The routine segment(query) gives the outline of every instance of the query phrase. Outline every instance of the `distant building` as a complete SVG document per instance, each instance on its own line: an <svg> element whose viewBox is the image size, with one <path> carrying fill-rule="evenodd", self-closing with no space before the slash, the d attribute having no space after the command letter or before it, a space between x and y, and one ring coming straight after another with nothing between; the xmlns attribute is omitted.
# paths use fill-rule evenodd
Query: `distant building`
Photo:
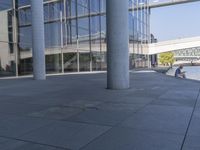
<svg viewBox="0 0 200 150"><path fill-rule="evenodd" d="M151 43L157 43L159 41L153 36L155 35L151 34Z"/></svg>

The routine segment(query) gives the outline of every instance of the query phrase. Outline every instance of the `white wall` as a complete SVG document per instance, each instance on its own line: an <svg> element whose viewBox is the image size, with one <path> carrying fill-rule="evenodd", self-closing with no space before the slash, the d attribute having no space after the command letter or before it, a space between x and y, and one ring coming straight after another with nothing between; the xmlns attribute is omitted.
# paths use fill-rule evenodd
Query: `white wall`
<svg viewBox="0 0 200 150"><path fill-rule="evenodd" d="M0 55L1 67L5 69L6 69L6 65L10 65L10 59L9 44L7 43L8 41L8 22L7 11L0 11Z"/></svg>

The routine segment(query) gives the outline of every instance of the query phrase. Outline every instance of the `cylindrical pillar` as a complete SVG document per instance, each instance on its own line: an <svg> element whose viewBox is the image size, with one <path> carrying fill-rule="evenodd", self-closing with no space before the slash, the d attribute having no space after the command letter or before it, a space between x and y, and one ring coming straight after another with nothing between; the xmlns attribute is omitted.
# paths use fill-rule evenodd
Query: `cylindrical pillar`
<svg viewBox="0 0 200 150"><path fill-rule="evenodd" d="M110 89L125 89L129 88L129 31L128 12L129 0L107 0L106 3L107 31L107 83L107 88Z"/></svg>
<svg viewBox="0 0 200 150"><path fill-rule="evenodd" d="M43 4L43 0L31 0L32 21L32 41L33 51L32 49L33 57L33 71L34 79L37 80L45 80L46 78L45 58L45 48L44 31L44 19Z"/></svg>

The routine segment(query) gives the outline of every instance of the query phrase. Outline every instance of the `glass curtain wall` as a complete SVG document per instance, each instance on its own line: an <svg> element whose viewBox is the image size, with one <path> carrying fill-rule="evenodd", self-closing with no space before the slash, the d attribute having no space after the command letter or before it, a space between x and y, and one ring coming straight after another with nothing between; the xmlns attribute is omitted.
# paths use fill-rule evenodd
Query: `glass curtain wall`
<svg viewBox="0 0 200 150"><path fill-rule="evenodd" d="M149 8L148 3L149 5L149 0L129 0L129 7L131 8L129 12L129 32L130 56L130 69L135 68L144 67L148 67L149 60L147 55L144 55L145 51L147 51L147 44L149 43L150 37L149 39L150 34L149 15Z"/></svg>
<svg viewBox="0 0 200 150"><path fill-rule="evenodd" d="M106 67L105 66L105 59L103 59L105 54L102 49L103 47L101 41L105 40L100 38L106 38L101 36L102 31L101 24L101 10L105 10L105 1L99 0L67 0L66 6L67 10L66 8L67 20L66 18L67 26L66 33L67 37L66 38L67 41L66 52L72 52L68 54L70 59L66 59L65 72L72 71L70 70L79 71L90 71L101 70ZM105 31L105 27L103 30Z"/></svg>
<svg viewBox="0 0 200 150"><path fill-rule="evenodd" d="M44 0L45 35L46 70L47 73L66 73L71 72L94 71L106 70L106 0ZM32 74L33 69L32 66L32 39L31 15L30 0L12 0L17 3L10 10L0 11L0 16L4 21L4 25L0 27L0 32L6 32L4 37L0 36L0 41L7 41L7 44L0 44L0 46L6 45L5 51L8 53L6 54L2 51L2 55L6 55L6 57L1 57L1 68L4 72L4 74L11 75L23 75ZM130 59L130 68L139 67L145 67L147 64L147 57L143 53L145 50L145 46L149 40L149 25L148 21L149 15L148 4L148 0L129 0L129 15Z"/></svg>
<svg viewBox="0 0 200 150"><path fill-rule="evenodd" d="M63 35L64 31L63 28L64 24L62 15L64 14L63 1L54 1L50 3L46 2L45 2L44 6L45 32L45 44L46 52L45 50L46 56L46 72L49 73L61 73L62 71L61 63L63 44ZM31 16L31 10L29 5L23 6L24 4L28 4L31 2L29 1L19 0L19 6L18 10L19 14L19 53L20 51L19 58L20 56L19 74L22 75L31 74L33 69L32 66L32 41L31 36L32 38Z"/></svg>

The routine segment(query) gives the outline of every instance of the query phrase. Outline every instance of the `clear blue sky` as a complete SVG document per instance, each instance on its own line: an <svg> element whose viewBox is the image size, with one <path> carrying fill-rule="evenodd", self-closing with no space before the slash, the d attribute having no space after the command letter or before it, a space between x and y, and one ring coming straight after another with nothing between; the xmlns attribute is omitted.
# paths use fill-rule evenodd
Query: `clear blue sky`
<svg viewBox="0 0 200 150"><path fill-rule="evenodd" d="M180 4L180 5L164 7L153 9L151 11L151 33L153 33L158 40L159 41L169 40L174 39L187 37L200 36L200 2L193 2L195 3ZM167 1L165 0L159 0L162 1Z"/></svg>

